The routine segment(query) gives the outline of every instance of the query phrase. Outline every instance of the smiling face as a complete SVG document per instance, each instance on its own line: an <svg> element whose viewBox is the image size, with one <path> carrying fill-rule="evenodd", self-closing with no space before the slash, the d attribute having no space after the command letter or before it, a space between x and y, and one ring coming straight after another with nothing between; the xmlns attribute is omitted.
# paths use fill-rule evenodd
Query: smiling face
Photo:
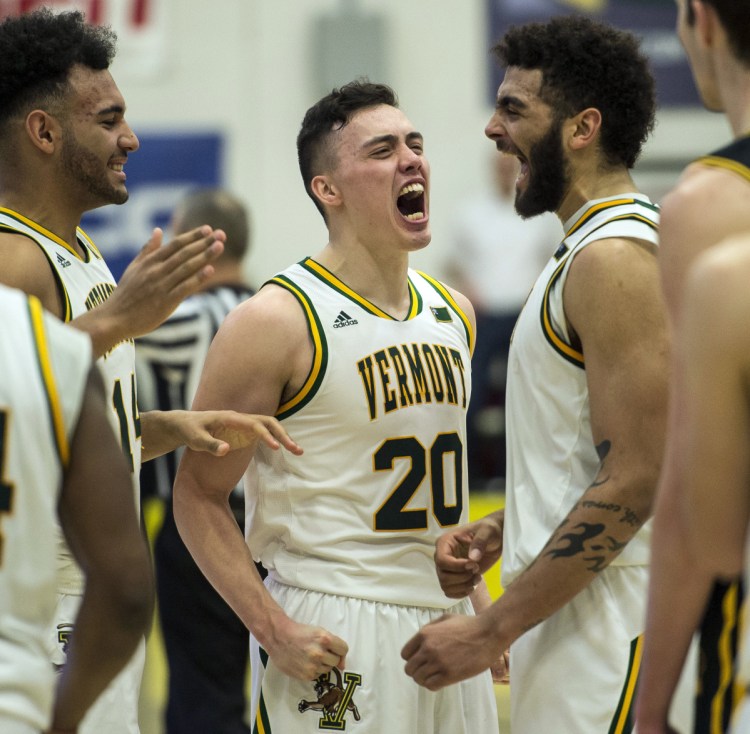
<svg viewBox="0 0 750 734"><path fill-rule="evenodd" d="M398 249L412 251L426 246L431 238L429 220L429 164L424 155L422 136L399 109L388 105L379 105L356 112L347 124L333 134L331 145L332 160L329 171L314 180L313 185L328 184L332 196L325 201L331 221L341 222L357 238L363 240L375 239L395 243Z"/></svg>
<svg viewBox="0 0 750 734"><path fill-rule="evenodd" d="M562 145L562 121L556 118L551 107L540 96L542 77L541 71L509 67L497 95L495 112L486 127L485 134L494 141L499 151L516 156L521 164L516 184L515 208L521 216L526 218L550 211L557 211L569 185L568 163Z"/></svg>
<svg viewBox="0 0 750 734"><path fill-rule="evenodd" d="M60 156L61 166L71 193L80 200L84 209L91 209L107 204L121 204L128 200L128 192L125 184L126 176L123 170L128 154L136 151L139 146L138 140L124 118L125 104L122 96L108 71L96 71L77 65L70 74L72 93L67 113L60 121L63 131L63 142Z"/></svg>

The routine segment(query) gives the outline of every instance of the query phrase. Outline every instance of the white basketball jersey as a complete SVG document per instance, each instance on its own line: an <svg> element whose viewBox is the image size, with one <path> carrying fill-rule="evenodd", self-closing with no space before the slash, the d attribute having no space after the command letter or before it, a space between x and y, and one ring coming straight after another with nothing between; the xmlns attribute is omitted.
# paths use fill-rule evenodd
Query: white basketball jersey
<svg viewBox="0 0 750 734"><path fill-rule="evenodd" d="M11 231L28 236L38 244L46 255L57 281L64 305L64 322L84 314L105 301L116 287L112 274L96 247L82 230L78 229L78 242L85 254L83 259L59 237L19 213L0 207L0 231ZM106 354L97 360L105 385L109 409L109 419L132 469L135 503L139 503L138 479L141 459L140 420L136 402L135 377L135 356L133 340L128 340L117 345ZM60 534L61 550L60 593L82 594L83 580Z"/></svg>
<svg viewBox="0 0 750 734"><path fill-rule="evenodd" d="M517 322L510 349L506 396L507 445L508 457L502 579L506 586L536 558L554 531L595 479L600 464L592 435L584 355L571 346L563 305L563 291L570 265L578 252L593 241L610 238L625 238L657 243L658 208L640 193L590 201L565 223L563 241L537 280ZM614 561L617 565L648 564L650 523L646 523Z"/></svg>
<svg viewBox="0 0 750 734"><path fill-rule="evenodd" d="M67 327L44 312L38 299L0 285L0 312L3 324L0 335L0 731L4 721L25 721L39 731L47 727L53 693L53 672L44 645L55 609L57 504L63 469L68 463L70 441L79 416L86 380L91 364L91 342L85 334Z"/></svg>
<svg viewBox="0 0 750 734"><path fill-rule="evenodd" d="M269 281L290 291L297 299L307 319L314 350L313 365L304 387L276 413L287 431L305 449L302 457L261 447L246 474L247 537L251 552L282 583L317 591L389 603L445 608L455 603L440 591L433 560L435 539L447 529L468 521L465 418L470 395L470 358L474 335L467 319L443 285L424 274L409 270L410 310L403 322L395 319L352 290L313 259L303 260Z"/></svg>

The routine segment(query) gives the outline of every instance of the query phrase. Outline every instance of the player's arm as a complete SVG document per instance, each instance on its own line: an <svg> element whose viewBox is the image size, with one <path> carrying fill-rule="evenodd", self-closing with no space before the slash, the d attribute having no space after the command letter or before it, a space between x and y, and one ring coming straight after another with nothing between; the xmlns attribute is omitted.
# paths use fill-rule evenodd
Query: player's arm
<svg viewBox="0 0 750 734"><path fill-rule="evenodd" d="M205 452L186 451L180 464L174 487L174 515L180 534L203 573L234 610L281 670L292 677L310 680L342 663L347 651L346 643L326 630L292 622L272 598L263 585L229 505L229 495L242 476L261 439L272 448L298 453L302 451L291 441L273 416L279 406L299 389L310 369L312 349L301 309L291 294L275 286L267 286L227 317L218 332L209 351L193 406L197 410L234 410L261 417L266 423L269 434L259 433L256 441L219 458Z"/></svg>
<svg viewBox="0 0 750 734"><path fill-rule="evenodd" d="M750 296L747 285L750 272L750 237L745 236L718 247L695 261L686 285L683 322L677 353L680 368L683 372L687 408L684 429L683 481L685 489L682 511L686 519L690 549L699 566L712 576L732 578L740 574L745 566L745 549L750 506L750 340L747 327L750 310Z"/></svg>
<svg viewBox="0 0 750 734"><path fill-rule="evenodd" d="M164 321L184 298L196 292L213 272L212 263L223 251L224 232L206 226L184 234L163 245L161 229L155 230L151 238L129 265L115 290L104 303L71 321L71 325L89 334L92 341L95 357L101 356L120 342L147 333ZM46 309L59 318L64 317L62 296L51 266L41 248L32 240L24 235L0 233L0 255L7 264L0 274L0 282L38 297Z"/></svg>
<svg viewBox="0 0 750 734"><path fill-rule="evenodd" d="M155 229L150 239L125 270L115 290L105 302L73 320L70 324L89 334L92 340L95 358L101 356L121 341L146 334L162 323L187 296L194 294L213 273L213 261L223 253L224 232L204 226L178 236L166 245L162 243L162 230Z"/></svg>
<svg viewBox="0 0 750 734"><path fill-rule="evenodd" d="M65 472L58 510L61 524L71 549L86 576L86 586L66 662L58 684L53 714L53 731L73 731L89 707L130 658L150 622L153 602L153 583L149 556L134 507L130 472L107 419L103 387L97 369L92 369L71 447L70 464Z"/></svg>
<svg viewBox="0 0 750 734"><path fill-rule="evenodd" d="M682 375L672 360L667 441L654 510L649 588L644 644L636 711L639 731L643 734L662 734L669 730L667 722L672 698L680 677L690 644L706 607L713 580L693 559L681 509L683 496L679 458L683 453L685 414L685 392L681 385ZM678 186L662 202L659 255L661 282L674 340L679 338L680 318L686 274L696 257L731 232L743 229L741 217L747 218L743 189L735 191L734 186L746 187L739 177L695 164L685 171Z"/></svg>
<svg viewBox="0 0 750 734"><path fill-rule="evenodd" d="M509 642L562 607L597 577L622 551L651 514L663 449L666 419L668 368L668 337L654 248L646 243L614 239L595 242L581 251L571 265L564 291L564 310L569 323L580 342L585 361L593 438L601 463L595 478L552 535L538 557L505 592L495 613L502 634Z"/></svg>
<svg viewBox="0 0 750 734"><path fill-rule="evenodd" d="M244 414L229 410L212 411L208 410L172 410L168 411L150 411L140 414L143 445L142 461L148 461L185 445L194 451L208 452L218 457L226 455L229 451L256 445L259 434L265 434L266 426L276 426L276 421L264 421L257 416Z"/></svg>
<svg viewBox="0 0 750 734"><path fill-rule="evenodd" d="M407 661L406 672L432 691L483 671L518 637L555 613L595 579L618 555L650 515L661 458L665 423L668 345L655 256L649 245L609 239L588 246L576 258L570 269L564 293L565 314L581 342L585 357L593 436L602 462L596 478L557 528L535 561L510 585L493 605L475 618L446 617L423 628L401 651Z"/></svg>

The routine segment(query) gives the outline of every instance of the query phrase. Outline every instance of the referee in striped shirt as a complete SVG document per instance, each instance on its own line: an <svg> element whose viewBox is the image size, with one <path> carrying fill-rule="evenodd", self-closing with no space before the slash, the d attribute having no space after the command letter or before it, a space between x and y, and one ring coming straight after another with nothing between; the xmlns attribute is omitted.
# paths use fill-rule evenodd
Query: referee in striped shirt
<svg viewBox="0 0 750 734"><path fill-rule="evenodd" d="M244 717L249 643L248 630L205 578L184 545L175 526L172 509L172 488L180 455L176 451L143 464L141 475L142 498L159 497L165 504L164 520L155 542L154 556L159 614L169 672L169 681L165 722L167 734L187 734L200 731L227 734L251 734ZM243 275L243 260L250 245L250 224L247 209L239 199L223 189L201 189L187 195L176 207L172 220L174 236L207 223L226 232L225 253L214 263L215 273L202 291L184 301L160 327L135 342L139 410L190 409L208 349L223 319L235 306L255 293ZM241 486L234 490L231 500L238 524L244 526L244 499Z"/></svg>

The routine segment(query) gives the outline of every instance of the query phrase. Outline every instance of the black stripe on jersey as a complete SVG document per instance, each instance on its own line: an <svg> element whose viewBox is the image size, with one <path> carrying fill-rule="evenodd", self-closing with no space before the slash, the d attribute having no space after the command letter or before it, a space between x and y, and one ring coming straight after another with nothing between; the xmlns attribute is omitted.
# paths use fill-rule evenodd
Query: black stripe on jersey
<svg viewBox="0 0 750 734"><path fill-rule="evenodd" d="M741 582L717 582L713 586L700 627L700 658L698 676L698 688L695 701L695 718L694 731L709 734L722 734L728 729L731 716L743 693L735 681L734 665L739 643L739 625L741 621L744 598Z"/></svg>
<svg viewBox="0 0 750 734"><path fill-rule="evenodd" d="M738 139L706 156L699 158L697 162L710 166L714 166L724 168L738 174L750 182L750 134Z"/></svg>
<svg viewBox="0 0 750 734"><path fill-rule="evenodd" d="M309 297L291 280L287 276L280 275L275 277L269 282L286 289L298 300L308 323L308 328L313 344L313 358L310 371L303 386L297 394L280 406L276 414L277 419L282 420L297 412L309 402L317 392L327 369L328 353L327 341L318 315Z"/></svg>
<svg viewBox="0 0 750 734"><path fill-rule="evenodd" d="M628 668L620 699L614 716L607 734L629 734L633 731L634 721L634 706L643 647L643 637L642 635L631 642Z"/></svg>
<svg viewBox="0 0 750 734"><path fill-rule="evenodd" d="M261 683L261 689L257 712L256 713L256 719L252 730L252 734L272 734L271 726L265 702L263 689ZM260 660L265 672L268 664L268 653L261 647L259 647L259 654Z"/></svg>
<svg viewBox="0 0 750 734"><path fill-rule="evenodd" d="M580 368L585 369L584 355L565 342L554 330L550 316L549 301L551 291L554 285L560 277L565 266L567 258L560 263L547 284L542 302L540 315L542 330L543 334L554 350L573 365Z"/></svg>

